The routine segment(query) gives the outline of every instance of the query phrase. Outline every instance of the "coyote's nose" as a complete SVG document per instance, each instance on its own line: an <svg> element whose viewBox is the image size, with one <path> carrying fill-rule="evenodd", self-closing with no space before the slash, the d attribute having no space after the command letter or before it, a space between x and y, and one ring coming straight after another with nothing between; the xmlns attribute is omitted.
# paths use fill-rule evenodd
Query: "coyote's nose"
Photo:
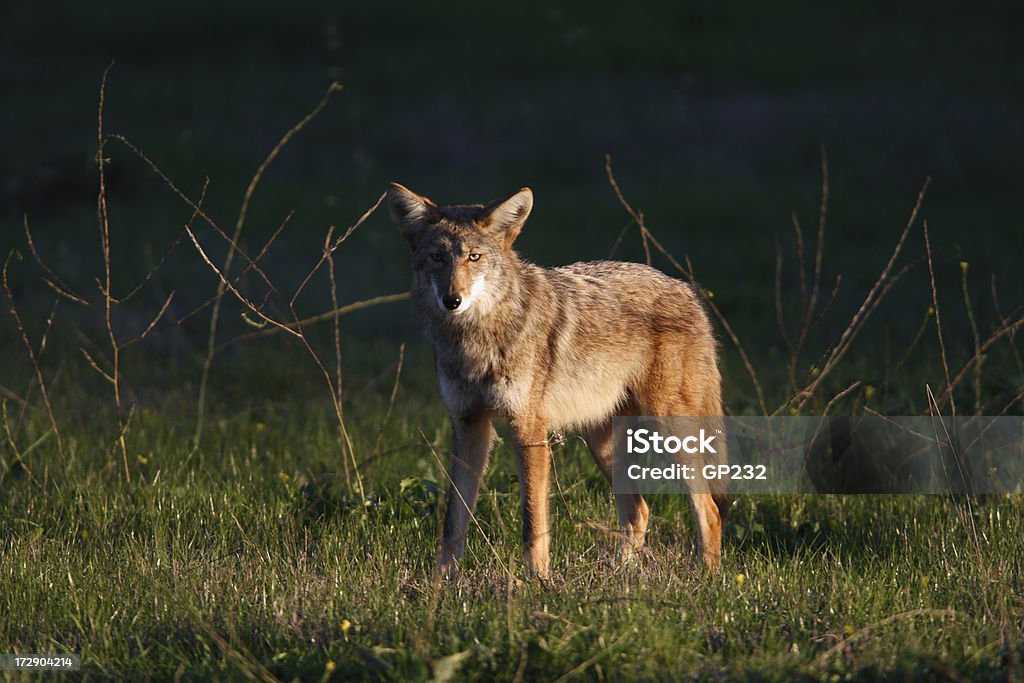
<svg viewBox="0 0 1024 683"><path fill-rule="evenodd" d="M457 295L449 295L447 294L442 297L442 301L445 307L449 310L453 310L457 309L460 305L462 301L461 296Z"/></svg>

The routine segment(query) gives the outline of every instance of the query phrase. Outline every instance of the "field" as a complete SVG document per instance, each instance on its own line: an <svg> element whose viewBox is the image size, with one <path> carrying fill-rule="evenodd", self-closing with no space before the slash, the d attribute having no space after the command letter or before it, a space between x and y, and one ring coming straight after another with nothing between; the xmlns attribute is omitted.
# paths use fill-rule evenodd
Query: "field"
<svg viewBox="0 0 1024 683"><path fill-rule="evenodd" d="M1019 9L934 5L666 4L647 14L575 3L533 11L456 2L443 18L414 3L356 7L317 2L287 13L269 2L109 4L86 13L75 3L13 8L0 36L1 122L8 134L0 161L0 257L3 261L0 392L0 653L77 653L82 679L371 680L1024 680L1024 500L1019 496L738 495L726 531L722 573L710 575L698 564L687 500L678 496L655 497L648 552L639 566L616 567L613 498L580 439L571 434L554 449L552 581L529 578L521 562L519 489L510 447L500 440L490 464L459 581L441 586L431 575L446 492L450 430L408 290L405 244L376 202L391 179L446 203L478 202L529 184L538 200L517 249L543 266L607 257L650 262L702 286L720 332L727 398L733 413L922 415L931 412L1020 416L1024 410L1022 228L1022 15Z"/></svg>

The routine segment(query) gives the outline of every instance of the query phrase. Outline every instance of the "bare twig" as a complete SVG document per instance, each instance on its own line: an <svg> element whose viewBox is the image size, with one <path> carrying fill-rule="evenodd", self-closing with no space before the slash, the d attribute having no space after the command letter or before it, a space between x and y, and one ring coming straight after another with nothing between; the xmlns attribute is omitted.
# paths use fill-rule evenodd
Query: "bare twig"
<svg viewBox="0 0 1024 683"><path fill-rule="evenodd" d="M609 259L613 258L619 247L627 231L632 224L632 219L624 224L613 243L609 251Z"/></svg>
<svg viewBox="0 0 1024 683"><path fill-rule="evenodd" d="M258 317L273 326L293 336L302 339L302 334L294 330L283 323L263 313L261 309L242 294L224 275L216 266L205 252L191 228L186 228L186 232L203 260L225 286L226 290L230 292L245 306Z"/></svg>
<svg viewBox="0 0 1024 683"><path fill-rule="evenodd" d="M69 286L58 276L53 271L45 262L37 251L29 224L27 215L23 215L23 226L30 252L37 263L47 274L49 278L43 278L44 282L62 296L73 302L88 306L88 302L73 292Z"/></svg>
<svg viewBox="0 0 1024 683"><path fill-rule="evenodd" d="M145 339L157 323L167 311L170 304L174 297L175 292L172 290L167 297L156 315L142 333L136 338L139 340Z"/></svg>
<svg viewBox="0 0 1024 683"><path fill-rule="evenodd" d="M891 277L893 268L902 250L910 231L916 220L931 180L926 178L910 216L892 252L888 261L860 306L841 335L839 340L829 353L820 370L806 386L791 397L776 410L777 415L798 400L797 412L814 393L817 388L843 358L866 322L878 307L895 282L914 265L909 263Z"/></svg>
<svg viewBox="0 0 1024 683"><path fill-rule="evenodd" d="M930 244L927 221L924 221L923 230L933 307L935 316L936 330L946 387L951 388L950 375L941 322L941 315L937 295L937 290L934 273L932 254ZM951 416L956 417L956 408L955 401L950 398Z"/></svg>
<svg viewBox="0 0 1024 683"><path fill-rule="evenodd" d="M717 319L738 352L742 362L752 382L762 415L768 415L763 389L753 365L740 339L725 316L713 301L713 293L701 288L700 290L705 294L704 303L710 309ZM691 280L696 282L691 262L687 259L688 271L691 275Z"/></svg>
<svg viewBox="0 0 1024 683"><path fill-rule="evenodd" d="M400 346L394 382L390 393L388 405L380 427L377 434L373 451L373 458L379 457L380 452L380 444L384 432L392 413L399 386L402 371L404 362L405 348L404 341Z"/></svg>
<svg viewBox="0 0 1024 683"><path fill-rule="evenodd" d="M998 292L996 275L992 274L990 281L990 286L993 305L1000 322L1001 327L1006 325L1009 318L1002 313L1002 309ZM1024 364L1018 351L1013 339L1014 334L1010 332L1010 349L1014 359L1018 372L1024 377Z"/></svg>
<svg viewBox="0 0 1024 683"><path fill-rule="evenodd" d="M122 408L120 378L120 347L114 329L112 319L112 309L116 302L112 294L109 216L107 202L105 174L106 160L105 156L104 115L105 96L107 81L113 62L104 69L100 87L97 122L97 148L96 159L99 181L99 189L97 207L104 271L104 278L99 288L103 297L105 326L111 349L112 367L108 375L112 382L116 415L120 434L117 441L120 447L126 481L131 485L131 475L128 463L126 437L126 425L122 420Z"/></svg>
<svg viewBox="0 0 1024 683"><path fill-rule="evenodd" d="M249 183L244 194L232 237L229 241L229 246L222 270L225 276L230 274L239 241L243 231L250 203L257 187L270 165L293 137L310 123L324 108L333 94L341 90L343 86L333 81L318 104L304 117L283 135L258 168ZM200 391L197 409L197 421L193 447L197 447L202 431L205 408L206 391L213 358L216 351L216 339L220 316L221 304L227 281L223 276L215 294L210 322L206 353L200 380Z"/></svg>
<svg viewBox="0 0 1024 683"><path fill-rule="evenodd" d="M815 257L814 275L811 294L807 309L809 315L813 314L817 301L821 280L823 253L825 238L825 231L829 200L829 169L826 148L822 145L821 150L822 180L821 199L819 210L819 218Z"/></svg>
<svg viewBox="0 0 1024 683"><path fill-rule="evenodd" d="M635 211L625 198L616 180L612 171L611 160L611 154L605 154L605 169L610 184L620 203L634 220L641 232L642 243L645 254L646 264L651 266L651 254L648 242L650 236L644 220L642 212Z"/></svg>
<svg viewBox="0 0 1024 683"><path fill-rule="evenodd" d="M325 107L333 94L342 90L343 86L337 82L332 82L328 87L320 102L305 116L296 124L286 132L263 161L250 181L244 194L242 203L235 227L235 232L231 241L237 245L244 226L250 203L256 188L270 165L293 137L307 126ZM234 254L229 250L225 263L225 273L229 270Z"/></svg>
<svg viewBox="0 0 1024 683"><path fill-rule="evenodd" d="M111 375L101 368L97 362L84 347L79 347L80 352L81 352L90 366L107 381L112 384L114 383L114 379Z"/></svg>
<svg viewBox="0 0 1024 683"><path fill-rule="evenodd" d="M290 212L271 236L257 255L231 279L232 285L238 285L251 270L258 269L260 261L264 258L270 247L290 221L295 212ZM179 325L201 312L214 303L215 295L178 318L171 324ZM263 301L258 306L262 311L267 299L277 291L267 277L268 288ZM221 351L231 341L220 344L215 350L215 355ZM181 233L184 237L187 233L183 229ZM277 328L266 327L271 331ZM241 316L246 317L244 311ZM254 321L253 325L260 325Z"/></svg>
<svg viewBox="0 0 1024 683"><path fill-rule="evenodd" d="M965 469L963 462L963 451L960 444L958 420L955 415L951 415L953 434L949 433L938 406L930 385L926 383L925 388L935 443L940 450L941 456L941 444L935 424L937 419L943 431L945 441L949 446L956 466L959 479L965 493L973 494L974 488L969 471ZM962 524L970 530L975 548L980 560L982 553L974 517L972 498L968 495L965 499L966 513L958 505L954 506ZM946 471L944 459L940 458L944 475L948 483L950 477Z"/></svg>
<svg viewBox="0 0 1024 683"><path fill-rule="evenodd" d="M810 297L806 293L806 280L803 247L802 229L795 213L792 217L797 239L801 296L801 300L803 308L801 328L795 344L791 345L790 374L793 390L796 391L796 370L800 356L811 330L822 318L814 319L820 289L825 233L829 196L829 168L825 147L821 146L822 183L814 268ZM831 298L821 316L830 308L838 289L839 281L838 277Z"/></svg>
<svg viewBox="0 0 1024 683"><path fill-rule="evenodd" d="M172 252L176 249L185 236L184 230L181 230L177 235L158 260L149 270L136 287L132 289L129 293L120 299L120 301L126 301L132 298L136 294L154 277L156 273L163 265Z"/></svg>
<svg viewBox="0 0 1024 683"><path fill-rule="evenodd" d="M984 354L997 342L1005 336L1011 336L1024 326L1024 313L1017 318L1003 323L983 342L972 357L968 359L954 375L952 379L938 400L940 406L944 405L947 400L952 401L952 392L980 356Z"/></svg>
<svg viewBox="0 0 1024 683"><path fill-rule="evenodd" d="M930 305L926 310L921 322L914 336L912 341L902 356L893 369L893 372L898 371L906 362L922 337L934 312L934 308Z"/></svg>
<svg viewBox="0 0 1024 683"><path fill-rule="evenodd" d="M336 283L334 275L332 253L372 212L380 203L379 199L369 211L340 238L332 241L333 229L329 232L325 242L322 262L328 262L333 306L330 312L304 320L300 319L295 309L294 296L288 306L293 319L286 323L271 317L263 312L262 305L258 305L243 295L238 289L212 261L189 226L185 230L204 262L217 276L227 292L228 291L259 319L271 327L256 333L261 334L273 330L284 331L300 341L320 371L327 385L338 422L340 435L345 453L343 462L348 473L346 479L351 487L351 471L349 467L349 458L354 466L355 485L361 497L365 500L365 493L352 442L345 425L342 403L340 332L337 319L346 312L345 307L337 306ZM332 318L334 325L335 372L333 376L324 364L302 329L305 322L315 322ZM352 310L383 301L359 302L348 307Z"/></svg>
<svg viewBox="0 0 1024 683"><path fill-rule="evenodd" d="M353 468L358 471L351 442L345 426L341 398L343 391L342 359L340 333L339 315L335 313L332 318L333 336L333 348L335 356L335 383L332 393L335 401L339 430L339 438L342 448L342 459L347 488L351 489L351 478L349 460L351 458ZM337 298L337 285L335 274L333 254L331 250L331 243L334 229L332 225L326 236L322 253L328 262L329 288L332 305L332 310L337 311L338 307Z"/></svg>
<svg viewBox="0 0 1024 683"><path fill-rule="evenodd" d="M967 277L969 266L968 261L961 261L961 289L974 344L975 357L974 364L974 414L979 416L982 412L982 356L978 351L981 343L980 336L967 284Z"/></svg>
<svg viewBox="0 0 1024 683"><path fill-rule="evenodd" d="M807 292L806 269L804 254L804 244L802 226L795 210L791 212L791 220L794 230L796 244L798 271L798 277L801 305L801 311L805 316L808 307ZM776 242L778 242L778 237L776 234Z"/></svg>
<svg viewBox="0 0 1024 683"><path fill-rule="evenodd" d="M15 324L32 365L35 377L40 389L41 396L53 431L57 440L59 455L64 456L63 442L46 385L40 362L40 355L43 349L42 343L38 354L29 339L26 328L17 309L12 291L9 284L8 275L10 260L15 256L22 258L17 252L13 251L8 254L2 269L2 284L5 297L8 303L8 311L14 320ZM55 302L53 311L47 321L46 331L48 331L54 318L58 298ZM43 339L45 340L46 332L44 332Z"/></svg>
<svg viewBox="0 0 1024 683"><path fill-rule="evenodd" d="M842 399L858 388L861 384L861 381L857 380L851 384L845 389L836 394L826 405L820 417L824 417L828 415L832 407Z"/></svg>
<svg viewBox="0 0 1024 683"><path fill-rule="evenodd" d="M19 395L4 385L0 384L0 393L5 399L13 401L20 406L25 406L27 402Z"/></svg>
<svg viewBox="0 0 1024 683"><path fill-rule="evenodd" d="M2 413L2 417L5 435L15 460L27 474L30 480L38 486L40 484L25 461L24 456L18 447L11 429L7 409L7 399L0 402L0 413ZM5 469L0 479L0 484L2 484L11 468L4 461L0 461L3 463ZM38 444L45 435L39 441L35 442Z"/></svg>
<svg viewBox="0 0 1024 683"><path fill-rule="evenodd" d="M337 308L296 321L282 321L283 326L289 328L306 327L311 324L323 322L330 320L336 315L343 316L353 312L377 306L383 304L405 301L411 298L411 291L406 291L399 293L378 296L365 300L357 301ZM251 339L275 334L281 330L277 327L266 327L262 329L244 334L222 343L218 350L230 344Z"/></svg>
<svg viewBox="0 0 1024 683"><path fill-rule="evenodd" d="M183 228L174 241L155 265L151 267L142 280L122 301L130 299L135 294L151 279L186 233L187 229ZM126 341L121 344L123 348L142 340L150 333L167 311L175 293L173 289L167 296L158 312L145 329L136 337ZM206 179L197 205L185 225L190 228L198 215L207 191L210 180Z"/></svg>
<svg viewBox="0 0 1024 683"><path fill-rule="evenodd" d="M742 361L752 381L762 414L767 414L767 410L763 390L755 370L741 342L724 315L713 301L713 293L702 288L697 284L692 265L687 258L687 268L683 266L654 236L649 230L644 222L642 214L636 211L625 199L615 180L612 168L610 155L606 154L605 159L605 170L611 184L621 204L639 226L644 239L645 252L648 242L652 245L683 275L702 293L705 305L710 309L724 329L740 355Z"/></svg>
<svg viewBox="0 0 1024 683"><path fill-rule="evenodd" d="M201 207L200 202L194 200L178 187L164 171L137 146L121 134L110 134L106 138L119 142L135 154L163 181L165 185L187 205L195 210L198 216L220 237L227 243L232 244L231 238ZM251 270L255 272L269 289L277 293L273 284L255 260L250 257L240 245L234 244L234 250L246 263L246 269L241 275ZM213 297L209 302L200 308L204 308L213 303ZM239 282L240 276L235 278L232 282ZM206 178L204 185L210 180Z"/></svg>
<svg viewBox="0 0 1024 683"><path fill-rule="evenodd" d="M319 269L338 247L354 233L378 208L387 196L384 192L371 207L363 213L361 217L351 226L347 229L345 233L331 244L325 248L319 260L307 274L293 295L290 301L290 305L294 305L298 298L309 282ZM323 319L327 319L335 314L328 312Z"/></svg>

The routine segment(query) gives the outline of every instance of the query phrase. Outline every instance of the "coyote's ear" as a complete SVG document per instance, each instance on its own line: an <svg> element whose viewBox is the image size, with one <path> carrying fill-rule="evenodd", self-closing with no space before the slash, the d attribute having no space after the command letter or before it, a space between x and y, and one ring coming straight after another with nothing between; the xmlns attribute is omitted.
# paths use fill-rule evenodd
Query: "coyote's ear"
<svg viewBox="0 0 1024 683"><path fill-rule="evenodd" d="M528 188L523 188L504 198L496 200L485 207L478 218L478 223L483 231L494 233L502 237L504 242L504 249L509 249L519 234L532 209L533 201L532 191Z"/></svg>
<svg viewBox="0 0 1024 683"><path fill-rule="evenodd" d="M436 222L440 217L440 213L434 203L427 198L416 194L399 184L392 183L387 192L387 203L390 216L392 220L399 228L403 236L409 243L410 247L414 247L416 234L426 226Z"/></svg>

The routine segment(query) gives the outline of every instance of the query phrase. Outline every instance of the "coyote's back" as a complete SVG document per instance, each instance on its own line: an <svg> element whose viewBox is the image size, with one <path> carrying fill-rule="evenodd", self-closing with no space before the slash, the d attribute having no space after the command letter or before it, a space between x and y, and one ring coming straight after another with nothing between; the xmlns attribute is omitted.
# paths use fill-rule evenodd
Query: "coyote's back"
<svg viewBox="0 0 1024 683"><path fill-rule="evenodd" d="M452 486L438 565L449 576L463 553L465 536L494 434L491 422L496 415L509 422L521 483L527 566L543 577L549 573L548 509L549 433L553 429L579 428L604 475L612 479L612 415L670 415L721 416L722 401L716 344L707 315L690 285L641 264L602 261L545 269L522 260L511 247L532 208L532 193L527 188L490 204L441 207L397 184L388 191L389 211L410 245L414 293L434 348L441 392L453 421ZM691 502L698 524L701 551L708 567L717 568L720 556L721 512L709 491L691 488ZM643 546L650 511L641 495L621 494L616 496L621 531L620 554L625 561Z"/></svg>

